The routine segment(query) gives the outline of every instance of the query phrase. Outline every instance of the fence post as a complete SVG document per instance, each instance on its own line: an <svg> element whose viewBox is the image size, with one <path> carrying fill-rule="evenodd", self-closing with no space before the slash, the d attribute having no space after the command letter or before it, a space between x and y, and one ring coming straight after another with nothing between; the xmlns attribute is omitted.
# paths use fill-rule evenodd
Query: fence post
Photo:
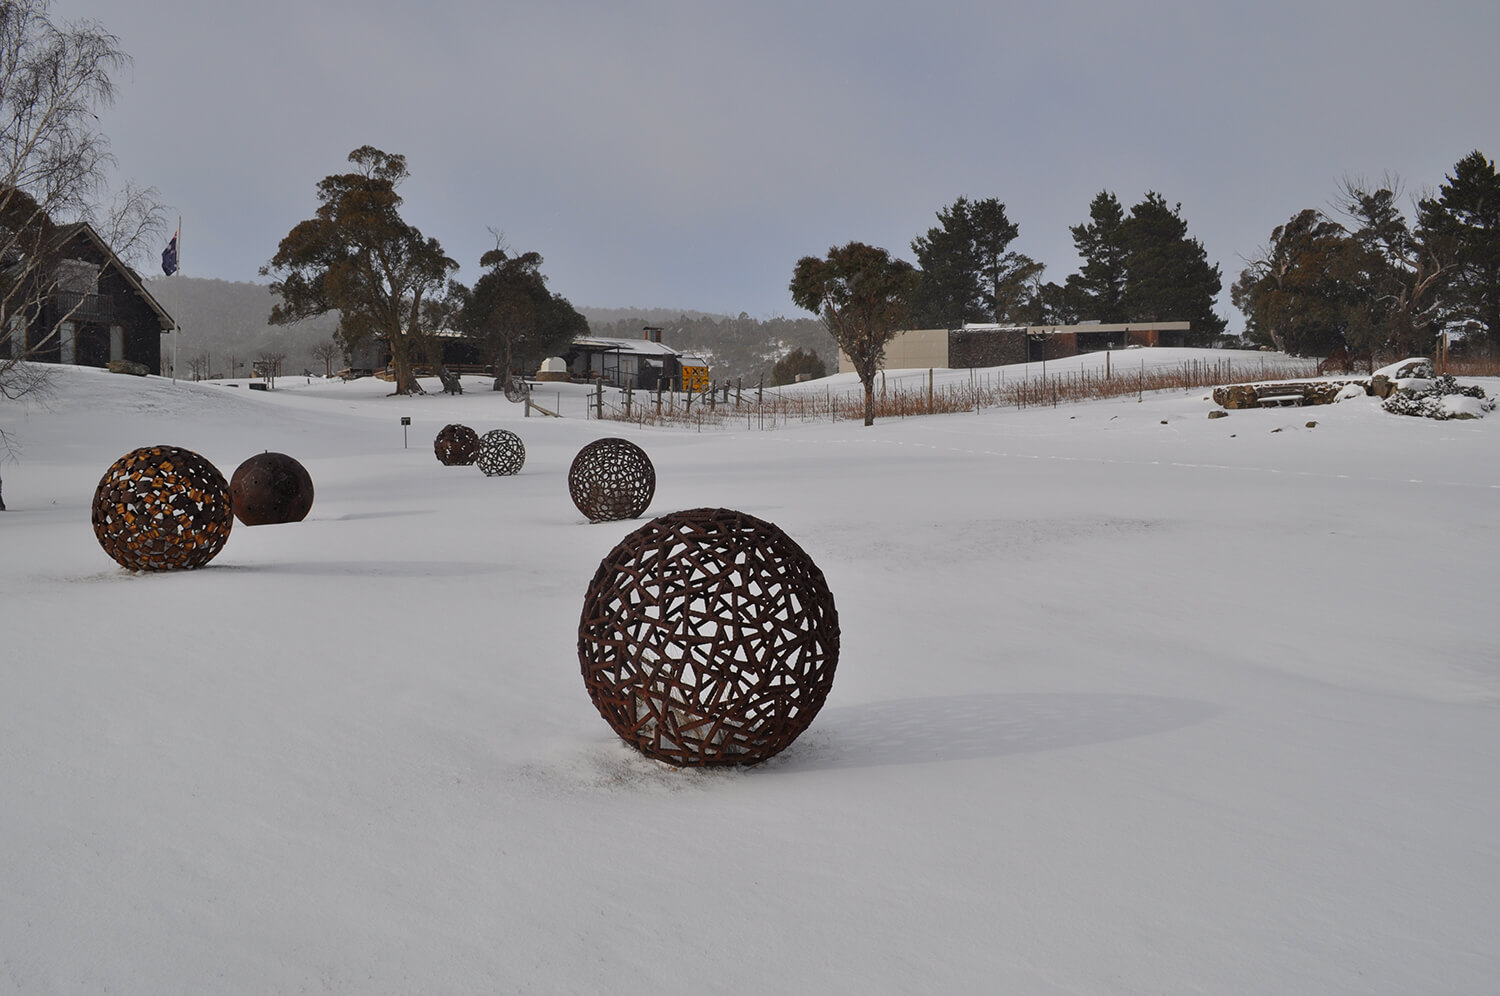
<svg viewBox="0 0 1500 996"><path fill-rule="evenodd" d="M927 410L930 415L933 410L934 376L933 368L929 368L929 379L927 395Z"/></svg>

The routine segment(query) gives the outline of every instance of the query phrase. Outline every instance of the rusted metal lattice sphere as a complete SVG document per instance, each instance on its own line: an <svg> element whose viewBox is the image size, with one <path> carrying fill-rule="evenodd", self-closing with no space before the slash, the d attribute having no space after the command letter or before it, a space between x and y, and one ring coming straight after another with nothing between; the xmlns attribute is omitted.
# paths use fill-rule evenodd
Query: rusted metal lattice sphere
<svg viewBox="0 0 1500 996"><path fill-rule="evenodd" d="M229 488L219 470L201 455L179 447L155 446L135 449L112 464L96 487L91 516L94 532L105 552L124 568L139 571L160 571L201 567L216 556L227 541L234 519Z"/></svg>
<svg viewBox="0 0 1500 996"><path fill-rule="evenodd" d="M809 726L831 690L841 638L835 605L822 573L805 552L776 525L734 510L702 508L659 516L625 538L601 563L586 594L579 630L579 657L587 690L598 711L622 739L646 755L679 766L748 765L770 758L788 746Z"/></svg>
<svg viewBox="0 0 1500 996"><path fill-rule="evenodd" d="M476 463L486 476L505 476L517 474L524 464L526 452L524 444L520 437L514 433L503 429L496 429L486 432L480 439Z"/></svg>
<svg viewBox="0 0 1500 996"><path fill-rule="evenodd" d="M595 522L637 518L647 509L654 495L656 480L654 467L644 450L627 440L616 437L606 437L591 442L576 455L569 472L569 489L573 502L588 519Z"/></svg>
<svg viewBox="0 0 1500 996"><path fill-rule="evenodd" d="M313 503L314 491L311 477L301 463L285 454L266 451L245 460L236 470L230 479L230 492L234 514L245 526L298 522L306 517Z"/></svg>
<svg viewBox="0 0 1500 996"><path fill-rule="evenodd" d="M444 427L435 438L434 447L437 459L446 466L470 465L475 462L479 448L479 438L475 430L463 424L449 424Z"/></svg>

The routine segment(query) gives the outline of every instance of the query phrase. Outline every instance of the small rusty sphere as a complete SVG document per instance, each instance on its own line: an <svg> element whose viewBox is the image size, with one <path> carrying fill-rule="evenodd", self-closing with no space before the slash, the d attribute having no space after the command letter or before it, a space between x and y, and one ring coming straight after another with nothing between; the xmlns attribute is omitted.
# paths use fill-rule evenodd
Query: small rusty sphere
<svg viewBox="0 0 1500 996"><path fill-rule="evenodd" d="M479 438L475 430L463 424L449 424L442 429L435 439L434 448L438 460L446 466L463 465L470 465L475 462L479 448Z"/></svg>
<svg viewBox="0 0 1500 996"><path fill-rule="evenodd" d="M788 746L809 726L830 692L839 654L840 632L834 601L821 572L806 553L776 525L734 510L703 508L659 516L629 535L603 559L587 591L579 628L579 656L587 692L601 715L622 739L647 756L678 766L749 765L768 759Z"/></svg>
<svg viewBox="0 0 1500 996"><path fill-rule="evenodd" d="M630 441L616 437L605 437L592 442L579 451L570 467L568 483L573 502L590 521L596 522L636 518L644 512L653 498L656 484L654 467L644 450Z"/></svg>
<svg viewBox="0 0 1500 996"><path fill-rule="evenodd" d="M229 481L234 515L245 525L276 524L301 521L306 517L313 503L314 491L311 477L301 463L286 454L267 451L245 460L236 470Z"/></svg>
<svg viewBox="0 0 1500 996"><path fill-rule="evenodd" d="M160 571L199 568L213 559L227 542L234 520L229 487L216 467L199 454L174 446L154 446L135 449L112 464L100 481L93 499L91 519L96 537L107 554L125 568L137 571Z"/></svg>
<svg viewBox="0 0 1500 996"><path fill-rule="evenodd" d="M524 464L526 453L524 443L517 434L503 429L495 429L487 432L480 439L476 462L485 476L505 476L517 474Z"/></svg>

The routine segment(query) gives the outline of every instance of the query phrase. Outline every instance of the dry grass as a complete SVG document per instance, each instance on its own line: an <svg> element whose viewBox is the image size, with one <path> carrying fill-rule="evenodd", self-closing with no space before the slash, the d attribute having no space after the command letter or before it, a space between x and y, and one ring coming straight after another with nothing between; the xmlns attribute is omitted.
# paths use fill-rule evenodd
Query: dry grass
<svg viewBox="0 0 1500 996"><path fill-rule="evenodd" d="M1442 371L1456 376L1487 377L1500 377L1500 357L1480 357L1456 358L1450 355L1442 365Z"/></svg>

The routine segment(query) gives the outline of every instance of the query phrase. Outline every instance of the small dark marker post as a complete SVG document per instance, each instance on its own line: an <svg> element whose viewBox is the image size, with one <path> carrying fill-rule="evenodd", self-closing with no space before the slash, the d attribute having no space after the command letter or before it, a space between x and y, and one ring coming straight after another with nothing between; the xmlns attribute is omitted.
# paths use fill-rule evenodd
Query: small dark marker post
<svg viewBox="0 0 1500 996"><path fill-rule="evenodd" d="M408 428L411 424L411 417L407 416L402 416L400 421L403 428L403 448L408 448L407 442Z"/></svg>

